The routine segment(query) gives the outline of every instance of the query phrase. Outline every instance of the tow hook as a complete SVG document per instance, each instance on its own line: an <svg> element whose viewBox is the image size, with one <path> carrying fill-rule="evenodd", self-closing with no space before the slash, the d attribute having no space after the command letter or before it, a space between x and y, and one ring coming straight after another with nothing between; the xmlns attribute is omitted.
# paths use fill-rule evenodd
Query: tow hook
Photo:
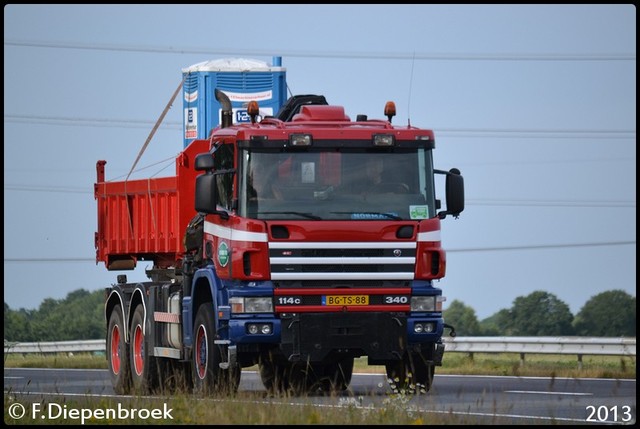
<svg viewBox="0 0 640 429"><path fill-rule="evenodd" d="M453 338L454 337L456 337L456 333L455 328L451 325L445 323L444 326L445 328L449 328L450 330L449 336Z"/></svg>

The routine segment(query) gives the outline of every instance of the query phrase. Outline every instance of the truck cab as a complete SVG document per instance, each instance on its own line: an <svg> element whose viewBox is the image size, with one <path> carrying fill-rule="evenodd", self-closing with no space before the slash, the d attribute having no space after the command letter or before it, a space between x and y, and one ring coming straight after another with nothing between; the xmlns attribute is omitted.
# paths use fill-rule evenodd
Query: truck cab
<svg viewBox="0 0 640 429"><path fill-rule="evenodd" d="M446 254L441 245L441 222L448 216L456 217L464 210L464 181L458 169L438 170L433 167L434 134L431 130L391 124L396 106L389 101L384 110L385 119L370 119L360 114L353 121L342 106L330 105L322 95L292 96L274 116L264 114L254 99L242 108L250 120L234 123L234 109L225 92L217 89L213 92L221 105L220 122L205 138L193 138L176 158L176 176L120 181L105 180L105 161L98 161L94 195L97 202L98 230L95 235L96 259L110 270L132 269L141 261L152 262L147 281L130 283L120 274L116 283L106 288L107 358L114 390L119 394L150 393L159 388L171 388L181 379L197 393L232 392L238 388L242 369L258 365L264 387L271 392L344 391L350 384L355 358L364 357L370 365L384 365L392 388L426 393L431 387L436 366L441 365L444 351L442 305L444 297L434 282L446 276ZM435 175L445 175L445 209L436 195Z"/></svg>
<svg viewBox="0 0 640 429"><path fill-rule="evenodd" d="M432 152L435 146L432 130L393 126L389 120L350 120L341 106L303 104L288 122L272 117L251 125L223 127L211 134L211 150L196 157L195 169L204 173L196 178L196 208L204 217L203 264L210 264L223 284L228 281L226 299L231 309L224 331L237 350L248 344L262 343L256 356L266 386L273 388L295 384L306 386L310 380L325 379L345 388L349 381L354 357L367 356L368 364L385 365L389 378L397 380L401 388L416 384L424 390L430 389L435 366L441 365L443 350L442 292L431 283L445 276L446 260L440 241L440 220L450 214L457 216L463 209L463 184L459 171L442 172L433 169ZM433 179L435 173L447 174L447 211L440 211Z"/></svg>

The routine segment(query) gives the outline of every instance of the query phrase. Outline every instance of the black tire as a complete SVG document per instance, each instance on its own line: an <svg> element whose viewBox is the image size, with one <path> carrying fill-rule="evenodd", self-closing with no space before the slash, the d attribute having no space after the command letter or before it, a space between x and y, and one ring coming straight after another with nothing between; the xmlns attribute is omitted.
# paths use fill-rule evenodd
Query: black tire
<svg viewBox="0 0 640 429"><path fill-rule="evenodd" d="M390 362L385 365L389 384L394 392L399 393L407 393L411 394L418 393L427 393L431 388L435 371L434 364L427 362L425 358L421 355L416 353L406 353L404 357L401 361Z"/></svg>
<svg viewBox="0 0 640 429"><path fill-rule="evenodd" d="M263 384L268 393L272 395L283 395L289 388L288 372L287 370L289 366L287 362L280 358L271 354L270 354L261 358L258 364L260 376Z"/></svg>
<svg viewBox="0 0 640 429"><path fill-rule="evenodd" d="M276 396L299 396L310 392L316 380L314 372L311 367L303 363L298 362L294 363L287 361L285 357L276 351L262 356L258 364L262 382L269 394Z"/></svg>
<svg viewBox="0 0 640 429"><path fill-rule="evenodd" d="M325 366L322 372L321 387L324 392L341 392L347 390L350 384L352 378L354 363L354 359L352 356L351 358L347 358L335 363Z"/></svg>
<svg viewBox="0 0 640 429"><path fill-rule="evenodd" d="M144 320L144 309L141 303L136 308L133 315L130 333L130 364L133 392L140 394L148 394L154 392L158 385L158 371L156 358L150 354L148 348L145 343Z"/></svg>
<svg viewBox="0 0 640 429"><path fill-rule="evenodd" d="M289 387L288 392L294 396L303 396L317 391L321 386L318 370L313 366L305 362L297 362L287 366L286 371L285 379L287 379Z"/></svg>
<svg viewBox="0 0 640 429"><path fill-rule="evenodd" d="M123 321L122 311L120 305L115 305L109 317L106 346L106 350L108 363L108 367L113 388L115 393L119 395L128 395L131 391L131 374L129 364L129 349L125 339L126 327Z"/></svg>
<svg viewBox="0 0 640 429"><path fill-rule="evenodd" d="M241 370L239 366L223 370L220 367L225 349L215 344L216 332L214 325L214 316L212 303L208 302L200 306L196 315L193 332L193 355L191 369L194 391L199 394L208 395L219 393L232 394L236 393L240 382Z"/></svg>

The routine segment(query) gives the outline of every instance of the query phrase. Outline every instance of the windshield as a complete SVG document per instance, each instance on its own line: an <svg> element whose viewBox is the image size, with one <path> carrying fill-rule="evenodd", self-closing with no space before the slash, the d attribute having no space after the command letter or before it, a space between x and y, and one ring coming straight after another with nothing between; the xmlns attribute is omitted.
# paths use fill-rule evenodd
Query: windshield
<svg viewBox="0 0 640 429"><path fill-rule="evenodd" d="M247 172L239 177L239 215L246 217L265 220L287 219L306 220L387 220L391 219L414 220L435 217L435 201L432 168L431 151L419 148L396 149L392 152L375 152L363 149L358 150L339 148L329 149L325 147L307 151L274 152L261 149L246 149L241 152L240 171Z"/></svg>

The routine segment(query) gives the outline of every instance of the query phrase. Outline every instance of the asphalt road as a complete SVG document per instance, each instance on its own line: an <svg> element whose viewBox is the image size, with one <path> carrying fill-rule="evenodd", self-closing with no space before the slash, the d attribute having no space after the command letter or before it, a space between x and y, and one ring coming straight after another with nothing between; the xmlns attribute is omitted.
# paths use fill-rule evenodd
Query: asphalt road
<svg viewBox="0 0 640 429"><path fill-rule="evenodd" d="M529 424L634 424L636 419L636 380L552 378L538 377L519 377L436 375L432 389L428 394L414 395L406 398L401 405L418 413L433 413L472 418L479 424L495 423L520 425ZM5 408L9 407L13 402L63 396L69 398L77 396L115 396L106 370L4 368ZM382 374L354 374L350 388L340 396L315 396L285 399L289 403L330 405L384 408L393 392ZM279 398L268 398L257 373L253 371L243 371L239 392L264 392L264 401L277 403Z"/></svg>

